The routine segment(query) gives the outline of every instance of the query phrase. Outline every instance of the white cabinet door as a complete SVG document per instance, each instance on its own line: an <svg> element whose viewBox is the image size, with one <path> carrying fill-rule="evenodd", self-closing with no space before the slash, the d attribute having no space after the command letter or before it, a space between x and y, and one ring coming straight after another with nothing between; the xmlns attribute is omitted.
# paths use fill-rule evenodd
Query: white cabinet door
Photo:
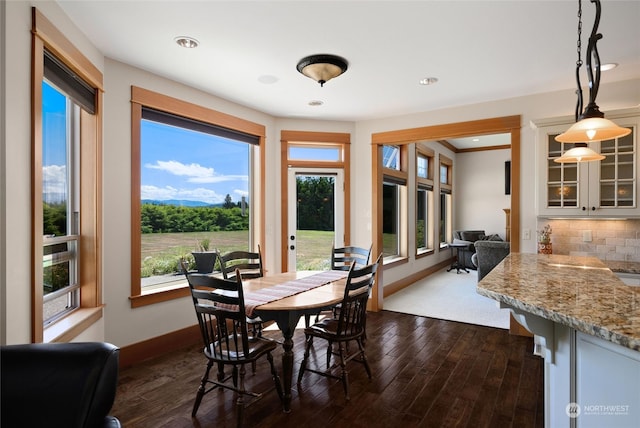
<svg viewBox="0 0 640 428"><path fill-rule="evenodd" d="M588 335L578 332L576 336L576 399L577 409L576 426L581 428L598 427L637 428L640 424L640 352Z"/></svg>

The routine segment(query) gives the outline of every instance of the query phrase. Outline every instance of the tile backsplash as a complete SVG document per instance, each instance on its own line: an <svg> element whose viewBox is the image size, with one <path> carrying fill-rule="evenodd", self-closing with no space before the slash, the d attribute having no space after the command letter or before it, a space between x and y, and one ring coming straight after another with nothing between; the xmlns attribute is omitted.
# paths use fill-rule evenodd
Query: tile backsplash
<svg viewBox="0 0 640 428"><path fill-rule="evenodd" d="M580 219L564 220L545 220L537 220L537 230L542 230L548 223L552 229L553 254L584 256L594 256L604 260L617 261L640 262L640 219L616 220L584 220Z"/></svg>

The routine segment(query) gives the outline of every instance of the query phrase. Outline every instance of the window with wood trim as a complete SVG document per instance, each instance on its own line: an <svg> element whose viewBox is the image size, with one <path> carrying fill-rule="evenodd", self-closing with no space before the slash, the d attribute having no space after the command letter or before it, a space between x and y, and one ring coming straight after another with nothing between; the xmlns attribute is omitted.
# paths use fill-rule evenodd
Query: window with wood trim
<svg viewBox="0 0 640 428"><path fill-rule="evenodd" d="M443 246L447 243L452 241L452 188L453 166L453 161L440 153L439 158L440 203L439 228L439 235L440 245Z"/></svg>
<svg viewBox="0 0 640 428"><path fill-rule="evenodd" d="M423 254L433 250L434 246L433 238L434 214L434 208L433 193L434 185L433 181L434 159L434 151L416 144L415 146L416 150L416 222L415 226L416 244L416 254Z"/></svg>
<svg viewBox="0 0 640 428"><path fill-rule="evenodd" d="M33 283L32 341L37 342L69 341L101 317L100 250L98 244L101 240L100 178L101 152L101 120L102 74L34 7L32 16L33 20L32 143L33 175L32 179Z"/></svg>
<svg viewBox="0 0 640 428"><path fill-rule="evenodd" d="M247 122L240 126L221 113L207 114L207 109L135 87L132 91L132 196L132 256L132 306L144 305L181 296L186 290L186 282L182 273L182 261L190 269L196 269L195 257L197 253L218 251L222 253L234 250L255 250L259 241L254 234L256 221L259 217L253 197L259 160L259 148L264 135L264 128Z"/></svg>
<svg viewBox="0 0 640 428"><path fill-rule="evenodd" d="M407 245L406 232L408 228L407 219L407 183L408 179L407 146L388 146L383 146L382 167L383 172L382 203L383 216L382 220L383 238L383 257L389 261L405 256L407 252Z"/></svg>

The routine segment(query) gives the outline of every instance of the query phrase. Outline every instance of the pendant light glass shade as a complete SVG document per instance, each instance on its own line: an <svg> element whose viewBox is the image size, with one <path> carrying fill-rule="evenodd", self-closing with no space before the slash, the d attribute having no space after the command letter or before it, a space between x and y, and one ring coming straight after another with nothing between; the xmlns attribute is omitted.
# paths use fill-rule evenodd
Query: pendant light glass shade
<svg viewBox="0 0 640 428"><path fill-rule="evenodd" d="M587 147L587 143L576 143L573 148L567 151L560 157L554 159L554 162L559 163L574 163L594 161L598 161L604 159L606 156L599 154L593 150Z"/></svg>
<svg viewBox="0 0 640 428"><path fill-rule="evenodd" d="M555 137L555 141L566 143L576 143L594 141L599 141L613 139L625 136L631 133L631 129L621 127L608 119L596 117L583 119L575 123L565 132Z"/></svg>

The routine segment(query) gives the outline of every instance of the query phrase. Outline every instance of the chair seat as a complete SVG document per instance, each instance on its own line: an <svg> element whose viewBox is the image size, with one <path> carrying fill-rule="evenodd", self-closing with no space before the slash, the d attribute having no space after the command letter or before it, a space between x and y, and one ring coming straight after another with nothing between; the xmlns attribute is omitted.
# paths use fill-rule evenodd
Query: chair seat
<svg viewBox="0 0 640 428"><path fill-rule="evenodd" d="M330 339L333 341L345 341L352 340L362 334L363 330L362 328L354 329L348 335L343 331L340 335L338 332L339 320L332 318L325 318L309 327L305 328L305 335L311 335L321 337L325 339Z"/></svg>
<svg viewBox="0 0 640 428"><path fill-rule="evenodd" d="M266 353L275 350L278 345L276 341L260 337L253 337L249 339L249 349L247 354L241 351L229 350L225 348L224 342L220 351L220 343L216 342L213 346L215 346L218 352L214 353L211 349L212 345L204 349L204 352L207 357L217 362L221 362L225 364L243 364L257 359ZM230 341L233 336L229 336Z"/></svg>

